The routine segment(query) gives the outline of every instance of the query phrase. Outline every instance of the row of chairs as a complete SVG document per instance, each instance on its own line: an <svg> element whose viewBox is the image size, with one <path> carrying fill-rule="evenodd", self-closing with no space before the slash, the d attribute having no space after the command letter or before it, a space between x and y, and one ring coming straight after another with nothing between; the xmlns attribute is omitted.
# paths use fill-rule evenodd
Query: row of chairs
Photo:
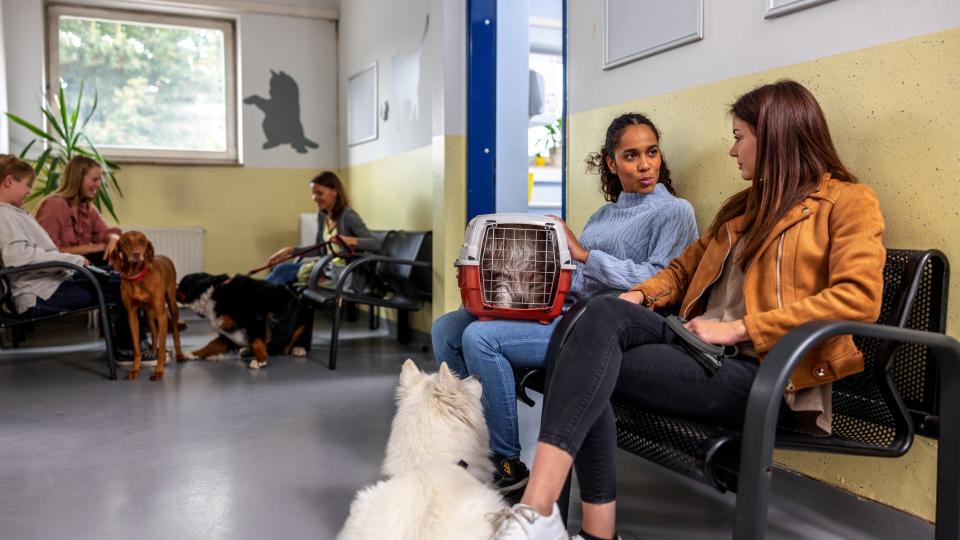
<svg viewBox="0 0 960 540"><path fill-rule="evenodd" d="M432 299L432 234L428 231L373 231L381 240L381 254L366 254L351 260L343 270L335 286L328 289L317 284L321 266L316 264L310 279L311 286L302 292L302 300L333 313L328 367L332 370L336 368L339 336L343 310L348 303L368 306L371 312L371 328L379 323L379 308L397 309L397 338L402 344L410 340L409 313L423 308ZM99 310L101 334L105 340L109 379L117 380L115 352L110 334L101 330L110 327L110 320L115 307L106 303L99 282L94 274L81 266L63 262L49 262L9 268L0 268L0 332L9 335L10 346L17 347L25 339L25 330L44 320L59 318L93 310ZM39 312L35 309L19 315L13 308L9 283L10 276L53 269L72 270L92 283L98 299L97 304L74 310L62 310ZM365 271L384 287L379 291L366 290L356 291L346 287L347 277Z"/></svg>

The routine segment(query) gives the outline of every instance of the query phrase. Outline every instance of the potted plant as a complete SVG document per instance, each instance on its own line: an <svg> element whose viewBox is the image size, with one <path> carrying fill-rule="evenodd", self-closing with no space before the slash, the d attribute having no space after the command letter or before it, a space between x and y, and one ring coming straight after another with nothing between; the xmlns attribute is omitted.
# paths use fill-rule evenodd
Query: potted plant
<svg viewBox="0 0 960 540"><path fill-rule="evenodd" d="M36 176L34 191L26 200L31 200L53 193L59 186L59 181L66 165L74 155L84 155L100 163L105 178L93 202L100 211L106 209L114 219L118 220L114 207L111 192L114 188L121 198L123 194L114 173L119 167L113 162L103 157L96 146L83 131L98 107L96 94L89 110L81 121L80 114L83 97L83 84L81 84L75 108L71 109L66 102L62 86L50 103L41 103L41 111L53 133L48 132L15 114L7 112L6 116L12 121L36 135L19 154L20 158L26 160L28 152L39 141L45 148L35 160L27 160L33 163Z"/></svg>
<svg viewBox="0 0 960 540"><path fill-rule="evenodd" d="M558 118L553 122L543 126L546 132L537 142L537 146L543 149L543 153L547 154L549 162L554 165L559 165L559 159L558 154L562 140L562 135L563 131L562 124L562 118ZM539 151L537 156L545 157Z"/></svg>

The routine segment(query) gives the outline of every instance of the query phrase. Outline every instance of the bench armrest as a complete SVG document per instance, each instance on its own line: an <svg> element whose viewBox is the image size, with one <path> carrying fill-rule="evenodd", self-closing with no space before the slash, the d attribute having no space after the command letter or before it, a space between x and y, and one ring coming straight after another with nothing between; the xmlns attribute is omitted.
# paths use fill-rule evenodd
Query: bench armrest
<svg viewBox="0 0 960 540"><path fill-rule="evenodd" d="M369 264L382 262L387 263L429 268L432 266L430 262L422 261L393 258L381 255L365 255L348 263L339 277L335 291L335 296L338 306L342 297L344 287L347 282L346 277L355 271L358 267ZM320 270L317 265L311 273L310 280L308 285L309 289L314 290L319 289L317 283Z"/></svg>
<svg viewBox="0 0 960 540"><path fill-rule="evenodd" d="M778 412L788 378L804 356L816 345L833 336L850 335L921 344L929 347L940 369L940 412L948 421L942 422L938 453L937 538L940 538L940 516L951 516L956 523L942 524L960 531L960 518L956 508L941 510L940 506L960 499L960 432L954 424L960 415L960 342L944 334L914 330L899 327L848 321L812 321L797 327L781 338L764 360L752 385L746 409L741 450L740 475L734 530L736 539L762 538L765 526Z"/></svg>
<svg viewBox="0 0 960 540"><path fill-rule="evenodd" d="M40 270L45 270L53 268L60 268L74 271L87 280L93 285L97 303L100 310L100 322L108 358L109 378L116 381L116 365L108 308L99 282L95 275L87 268L76 264L60 261L45 262L13 267L0 268L0 279L12 275Z"/></svg>

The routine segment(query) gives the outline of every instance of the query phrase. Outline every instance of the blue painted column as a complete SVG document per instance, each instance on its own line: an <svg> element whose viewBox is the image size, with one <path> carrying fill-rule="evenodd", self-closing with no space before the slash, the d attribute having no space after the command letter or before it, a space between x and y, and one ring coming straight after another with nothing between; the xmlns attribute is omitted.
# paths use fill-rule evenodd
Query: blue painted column
<svg viewBox="0 0 960 540"><path fill-rule="evenodd" d="M496 84L497 0L468 0L467 95L467 220L481 214L496 212L496 177Z"/></svg>

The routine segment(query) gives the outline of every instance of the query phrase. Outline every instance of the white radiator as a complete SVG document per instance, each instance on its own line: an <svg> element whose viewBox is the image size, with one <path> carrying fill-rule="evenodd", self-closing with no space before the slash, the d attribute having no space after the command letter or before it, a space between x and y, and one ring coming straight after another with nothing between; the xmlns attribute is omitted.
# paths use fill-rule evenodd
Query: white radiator
<svg viewBox="0 0 960 540"><path fill-rule="evenodd" d="M200 272L204 270L203 260L205 228L199 227L182 227L172 228L150 227L132 227L124 226L123 230L127 231L132 230L143 232L153 244L155 253L169 257L174 263L178 279L189 273Z"/></svg>
<svg viewBox="0 0 960 540"><path fill-rule="evenodd" d="M299 216L299 225L298 230L299 242L299 246L306 246L315 244L318 227L318 217L316 212L313 213L301 213Z"/></svg>

